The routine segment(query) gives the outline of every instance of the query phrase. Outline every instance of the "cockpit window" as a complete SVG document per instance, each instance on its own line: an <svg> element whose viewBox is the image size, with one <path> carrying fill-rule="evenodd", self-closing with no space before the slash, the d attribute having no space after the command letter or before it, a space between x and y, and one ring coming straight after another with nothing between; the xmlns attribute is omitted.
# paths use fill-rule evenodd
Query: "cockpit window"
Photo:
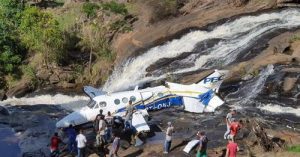
<svg viewBox="0 0 300 157"><path fill-rule="evenodd" d="M96 102L92 100L86 105L90 108L94 108L94 107L96 104Z"/></svg>
<svg viewBox="0 0 300 157"><path fill-rule="evenodd" d="M136 101L136 97L135 96L131 96L130 99L133 103L134 102Z"/></svg>
<svg viewBox="0 0 300 157"><path fill-rule="evenodd" d="M119 105L120 104L120 100L119 99L115 99L114 101L115 105Z"/></svg>
<svg viewBox="0 0 300 157"><path fill-rule="evenodd" d="M158 97L163 97L164 95L164 94L160 92L156 95L158 95Z"/></svg>
<svg viewBox="0 0 300 157"><path fill-rule="evenodd" d="M106 107L107 105L107 103L103 101L103 102L98 103L100 104L100 107Z"/></svg>
<svg viewBox="0 0 300 157"><path fill-rule="evenodd" d="M125 103L129 102L128 101L128 98L124 97L123 99L122 97L122 102Z"/></svg>

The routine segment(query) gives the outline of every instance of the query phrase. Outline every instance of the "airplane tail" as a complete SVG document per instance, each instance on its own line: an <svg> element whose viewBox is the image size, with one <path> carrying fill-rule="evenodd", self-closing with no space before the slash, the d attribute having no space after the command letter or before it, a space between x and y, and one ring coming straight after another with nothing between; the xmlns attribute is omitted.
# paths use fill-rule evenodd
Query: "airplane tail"
<svg viewBox="0 0 300 157"><path fill-rule="evenodd" d="M91 99L97 96L103 95L107 93L99 89L93 88L95 87L88 86L84 86L83 91L84 89L84 91Z"/></svg>
<svg viewBox="0 0 300 157"><path fill-rule="evenodd" d="M211 89L217 93L218 93L219 88L221 84L223 81L223 80L228 73L230 71L226 70L215 70L214 72L203 79L198 83L197 84L207 88Z"/></svg>

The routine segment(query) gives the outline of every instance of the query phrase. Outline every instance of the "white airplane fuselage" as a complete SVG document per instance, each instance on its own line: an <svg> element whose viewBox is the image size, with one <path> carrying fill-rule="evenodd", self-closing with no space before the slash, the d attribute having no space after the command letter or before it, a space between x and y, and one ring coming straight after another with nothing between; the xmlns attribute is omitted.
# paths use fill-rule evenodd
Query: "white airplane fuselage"
<svg viewBox="0 0 300 157"><path fill-rule="evenodd" d="M70 124L75 125L80 125L94 120L101 109L103 110L103 114L105 115L109 112L115 116L124 116L125 113L125 109L130 99L132 101L134 106L139 110L145 110L147 115L147 111L157 110L173 106L177 106L184 105L184 110L191 112L197 113L208 112L213 112L216 108L224 103L215 93L219 86L222 81L223 73L217 71L199 83L197 84L185 85L174 83L167 83L167 86L159 86L151 88L142 89L140 90L136 89L131 91L119 92L108 94L102 94L99 92L93 90L93 88L89 87L84 91L92 98L89 104L78 111L73 112L57 122L56 127L60 128L64 128L69 126Z"/></svg>

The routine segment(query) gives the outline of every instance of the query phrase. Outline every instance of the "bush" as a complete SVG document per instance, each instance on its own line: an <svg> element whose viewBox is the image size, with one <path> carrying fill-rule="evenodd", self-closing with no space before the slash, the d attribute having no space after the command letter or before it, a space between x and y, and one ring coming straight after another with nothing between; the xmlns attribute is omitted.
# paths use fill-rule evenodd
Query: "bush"
<svg viewBox="0 0 300 157"><path fill-rule="evenodd" d="M290 152L296 152L300 153L300 145L296 145L294 146L289 147L286 149Z"/></svg>
<svg viewBox="0 0 300 157"><path fill-rule="evenodd" d="M126 4L120 4L114 1L109 1L111 2L103 3L101 7L105 10L109 10L110 11L118 14L127 15L128 13L128 11L125 5Z"/></svg>
<svg viewBox="0 0 300 157"><path fill-rule="evenodd" d="M83 4L82 9L84 13L85 13L88 18L91 18L96 16L96 10L100 8L99 7L98 5L94 3L87 2Z"/></svg>

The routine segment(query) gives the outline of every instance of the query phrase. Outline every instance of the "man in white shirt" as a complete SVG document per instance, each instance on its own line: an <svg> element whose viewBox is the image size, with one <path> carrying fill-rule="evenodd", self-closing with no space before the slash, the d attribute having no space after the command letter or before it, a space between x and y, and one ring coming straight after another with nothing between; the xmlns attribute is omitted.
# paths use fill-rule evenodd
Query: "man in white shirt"
<svg viewBox="0 0 300 157"><path fill-rule="evenodd" d="M98 143L100 146L105 144L106 143L105 136L105 132L107 125L104 119L104 116L101 116L100 119L99 124L99 128L98 133L99 131L98 135L99 139L98 137L99 141L99 143Z"/></svg>
<svg viewBox="0 0 300 157"><path fill-rule="evenodd" d="M229 134L230 134L230 124L232 123L232 119L235 114L236 114L236 110L232 109L234 110L231 110L231 112L227 114L226 119L227 130L224 135L224 139L227 139Z"/></svg>
<svg viewBox="0 0 300 157"><path fill-rule="evenodd" d="M166 139L164 145L164 154L168 154L170 150L171 147L172 135L174 131L174 127L172 126L171 122L168 122L168 127L166 133Z"/></svg>
<svg viewBox="0 0 300 157"><path fill-rule="evenodd" d="M86 142L87 142L86 138L83 134L83 132L81 129L79 133L76 137L76 139L78 151L78 157L85 157L85 152Z"/></svg>

